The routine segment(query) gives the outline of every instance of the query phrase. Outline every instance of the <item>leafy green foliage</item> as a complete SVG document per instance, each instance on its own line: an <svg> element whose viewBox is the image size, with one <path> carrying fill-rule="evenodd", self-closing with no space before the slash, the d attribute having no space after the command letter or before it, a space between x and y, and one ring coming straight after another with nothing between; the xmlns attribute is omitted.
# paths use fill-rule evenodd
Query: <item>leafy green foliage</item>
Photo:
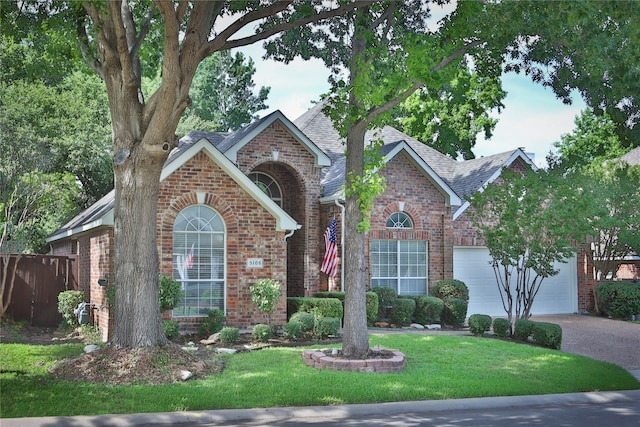
<svg viewBox="0 0 640 427"><path fill-rule="evenodd" d="M379 304L378 307L378 319L384 319L388 318L388 314L389 310L393 307L398 296L397 292L394 288L384 287L375 287L371 290L378 295Z"/></svg>
<svg viewBox="0 0 640 427"><path fill-rule="evenodd" d="M77 316L74 312L78 305L86 300L86 296L83 291L75 290L71 290L69 291L65 291L58 294L58 303L57 305L58 311L62 316L67 325L72 325L77 323Z"/></svg>
<svg viewBox="0 0 640 427"><path fill-rule="evenodd" d="M163 275L160 275L159 286L159 301L161 310L171 310L177 306L184 293L181 288L181 284L177 281Z"/></svg>
<svg viewBox="0 0 640 427"><path fill-rule="evenodd" d="M633 315L640 314L640 283L614 282L604 282L598 286L597 291L602 311L609 316L622 319L629 319Z"/></svg>
<svg viewBox="0 0 640 427"><path fill-rule="evenodd" d="M224 311L220 309L212 309L208 311L207 316L202 321L198 328L199 333L203 335L210 335L221 331L225 320Z"/></svg>
<svg viewBox="0 0 640 427"><path fill-rule="evenodd" d="M301 326L301 332L309 332L313 330L315 322L315 316L311 313L300 311L301 312L294 313L291 317L289 323L299 323Z"/></svg>
<svg viewBox="0 0 640 427"><path fill-rule="evenodd" d="M186 110L177 133L181 133L180 129L187 131L194 129L213 132L218 131L226 132L236 130L258 118L257 112L268 107L265 103L271 88L263 86L255 95L253 77L256 70L253 60L238 52L233 55L228 51L221 51L215 53L201 62L197 69L191 89L190 94L193 101L191 106ZM200 121L197 126L193 127L193 123L196 118ZM188 122L192 124L187 127Z"/></svg>
<svg viewBox="0 0 640 427"><path fill-rule="evenodd" d="M401 297L396 299L395 303L390 311L390 318L391 322L397 325L401 326L405 326L410 324L414 314L416 306L416 301L412 299L408 298Z"/></svg>
<svg viewBox="0 0 640 427"><path fill-rule="evenodd" d="M301 336L302 332L302 323L295 321L288 321L283 327L283 332L284 336L292 340L297 340Z"/></svg>
<svg viewBox="0 0 640 427"><path fill-rule="evenodd" d="M162 323L163 330L167 339L172 340L176 338L180 335L180 326L179 322L171 320L163 320Z"/></svg>
<svg viewBox="0 0 640 427"><path fill-rule="evenodd" d="M336 336L339 330L341 322L341 318L327 317L317 317L314 328L314 334L317 339L325 339L329 337Z"/></svg>
<svg viewBox="0 0 640 427"><path fill-rule="evenodd" d="M426 325L435 323L440 321L442 311L444 307L444 303L442 299L431 295L413 295L415 296L407 296L416 301L416 307L414 313L414 321L419 324Z"/></svg>
<svg viewBox="0 0 640 427"><path fill-rule="evenodd" d="M374 292L366 292L366 310L367 322L368 326L373 325L377 317L379 310L379 300L378 295Z"/></svg>
<svg viewBox="0 0 640 427"><path fill-rule="evenodd" d="M254 284L250 286L250 290L252 301L263 313L267 314L269 326L271 323L271 314L273 310L277 305L279 301L281 292L281 283L272 279L260 279Z"/></svg>
<svg viewBox="0 0 640 427"><path fill-rule="evenodd" d="M527 341L533 332L533 328L534 322L526 319L516 319L514 327L513 336L515 338L522 341Z"/></svg>
<svg viewBox="0 0 640 427"><path fill-rule="evenodd" d="M474 314L469 317L468 322L470 331L475 335L482 335L490 330L492 324L492 320L491 316L482 314Z"/></svg>
<svg viewBox="0 0 640 427"><path fill-rule="evenodd" d="M510 322L506 319L502 318L496 318L493 322L493 330L495 335L503 338L509 336L511 326Z"/></svg>
<svg viewBox="0 0 640 427"><path fill-rule="evenodd" d="M443 299L443 310L441 315L441 319L444 324L454 326L461 326L464 324L468 307L468 301L459 298L451 297Z"/></svg>
<svg viewBox="0 0 640 427"><path fill-rule="evenodd" d="M562 329L558 324L542 322L533 322L532 332L533 340L535 343L544 347L560 350L562 339Z"/></svg>
<svg viewBox="0 0 640 427"><path fill-rule="evenodd" d="M225 327L220 330L220 341L225 344L231 344L236 343L239 339L240 334L239 333L239 329L235 327Z"/></svg>
<svg viewBox="0 0 640 427"><path fill-rule="evenodd" d="M259 341L266 342L271 338L272 334L272 330L270 326L265 324L258 324L253 327L252 332L252 338Z"/></svg>
<svg viewBox="0 0 640 427"><path fill-rule="evenodd" d="M469 294L467 285L462 281L455 279L436 280L430 288L430 294L440 299L453 298L458 298L467 301L469 300Z"/></svg>
<svg viewBox="0 0 640 427"><path fill-rule="evenodd" d="M334 317L342 319L344 310L342 303L338 298L323 298L301 297L289 297L287 300L287 309L289 313L295 313L302 311L315 314L316 316L323 317Z"/></svg>
<svg viewBox="0 0 640 427"><path fill-rule="evenodd" d="M501 179L489 184L484 191L474 193L469 199L471 207L467 212L489 250L504 308L510 321L513 316L527 319L530 315L535 298L544 279L558 273L556 263L563 262L577 250L572 240L576 232L576 205L570 202L576 200L576 190L564 184L562 177L542 171L535 172L528 170L523 174L504 169Z"/></svg>

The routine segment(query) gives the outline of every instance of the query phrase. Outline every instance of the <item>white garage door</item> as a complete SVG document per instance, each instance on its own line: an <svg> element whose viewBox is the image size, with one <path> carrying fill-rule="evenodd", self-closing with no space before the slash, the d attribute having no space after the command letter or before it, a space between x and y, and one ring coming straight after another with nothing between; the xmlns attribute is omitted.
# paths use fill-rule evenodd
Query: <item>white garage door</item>
<svg viewBox="0 0 640 427"><path fill-rule="evenodd" d="M469 302L468 315L479 313L494 316L506 316L501 300L493 269L490 264L491 259L487 247L454 247L454 278L465 282L469 289ZM575 255L565 263L558 264L559 274L543 280L540 290L534 300L531 312L533 315L573 313L577 312L577 263Z"/></svg>

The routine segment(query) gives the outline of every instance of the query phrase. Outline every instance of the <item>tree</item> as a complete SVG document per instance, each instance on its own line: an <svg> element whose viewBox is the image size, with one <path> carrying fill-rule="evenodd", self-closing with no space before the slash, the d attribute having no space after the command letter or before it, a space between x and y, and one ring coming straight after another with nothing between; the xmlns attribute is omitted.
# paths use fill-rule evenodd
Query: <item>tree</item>
<svg viewBox="0 0 640 427"><path fill-rule="evenodd" d="M628 151L621 146L619 138L615 132L615 125L605 112L602 116L598 116L588 109L583 111L575 120L575 128L571 133L562 135L561 140L553 145L559 150L559 158L556 166L567 170L576 171L586 168L595 163L599 164L606 160L618 158Z"/></svg>
<svg viewBox="0 0 640 427"><path fill-rule="evenodd" d="M432 32L427 26L430 11L428 3L420 1L383 1L370 5L363 5L352 13L331 22L329 33L326 26L304 27L286 33L267 45L267 51L274 58L287 61L298 55L306 59L313 56L323 59L326 65L334 71L332 78L332 92L325 110L346 140L345 225L345 306L343 352L347 357L360 358L367 354L369 348L366 315L367 268L364 251L364 234L369 226L368 220L375 197L384 190L384 180L374 172L380 165L381 156L376 153L376 144L365 152L365 132L371 127L378 126L391 118L391 111L418 89L424 87L438 87L452 79L452 73L458 72L455 66L446 67L460 61L464 54L481 43L473 33L471 25L465 25L479 13L482 7L480 3L460 2L438 31ZM348 71L348 76L343 76L343 70Z"/></svg>
<svg viewBox="0 0 640 427"><path fill-rule="evenodd" d="M517 29L518 35L510 46L506 71L526 72L535 81L549 87L566 103L570 103L572 91L578 90L589 107L599 116L605 111L613 122L622 145L626 147L640 146L640 100L637 89L640 78L640 70L637 66L640 56L640 3L633 0L543 2L533 1L505 2L504 7L505 16L517 17L516 25L496 25L496 34Z"/></svg>
<svg viewBox="0 0 640 427"><path fill-rule="evenodd" d="M497 120L489 116L488 112L495 108L499 113L503 106L501 101L506 96L497 77L484 77L470 70L468 65L464 61L459 64L457 73L450 82L446 82L439 88L422 88L408 98L401 106L399 114L400 129L418 140L455 159L460 156L465 159L476 158L472 151L479 133L483 131L485 139L490 139Z"/></svg>
<svg viewBox="0 0 640 427"><path fill-rule="evenodd" d="M576 215L575 207L567 200L574 200L575 191L567 185L562 185L562 177L542 171L536 172L530 170L524 174L505 170L498 181L490 184L482 191L474 193L469 199L471 207L467 212L489 250L492 260L492 265L504 309L511 324L515 313L515 319L526 319L530 316L535 298L545 278L555 275L559 272L553 264L564 261L577 249L571 244L575 230L573 226Z"/></svg>
<svg viewBox="0 0 640 427"><path fill-rule="evenodd" d="M608 161L585 172L569 175L567 182L577 193L575 197L580 199L572 203L580 213L575 220L576 239L583 244L584 251L593 268L596 290L603 281L614 278L620 265L627 256L640 252L640 217L638 209L640 205L640 166L631 166L614 161ZM595 311L599 313L600 309L596 291L594 294Z"/></svg>
<svg viewBox="0 0 640 427"><path fill-rule="evenodd" d="M254 61L238 52L234 57L229 51L220 51L205 59L199 66L196 72L190 94L193 101L181 122L193 123L195 117L201 121L197 129L211 132L236 130L258 118L256 112L269 108L265 103L268 96L270 87L263 87L254 95L255 84L252 79L255 72Z"/></svg>
<svg viewBox="0 0 640 427"><path fill-rule="evenodd" d="M68 3L48 2L40 9L41 2L16 2L17 6L27 5L16 12L17 7L11 10L17 15L27 14L36 21L55 18L65 28L76 28L80 44L80 50L85 61L102 79L107 89L112 129L112 146L115 187L114 228L115 241L114 250L115 281L118 285L115 297L115 319L112 344L117 348L149 347L165 343L158 304L158 260L155 224L160 173L171 150L177 146L176 128L184 111L190 103L189 90L199 63L214 52L227 50L264 40L284 30L339 15L353 9L363 2L346 2L335 7L314 1L245 2L179 1L159 0ZM160 63L162 80L158 89L150 95L142 92L142 77L155 74ZM256 33L248 36L240 36L239 31L255 24Z"/></svg>

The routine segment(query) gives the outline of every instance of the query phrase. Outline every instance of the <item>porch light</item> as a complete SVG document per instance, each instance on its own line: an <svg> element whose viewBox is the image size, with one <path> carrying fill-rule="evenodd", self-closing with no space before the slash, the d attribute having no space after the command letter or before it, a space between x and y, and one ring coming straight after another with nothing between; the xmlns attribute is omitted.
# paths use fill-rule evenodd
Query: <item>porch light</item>
<svg viewBox="0 0 640 427"><path fill-rule="evenodd" d="M403 201L398 201L397 203L399 212L403 212L404 210L405 202Z"/></svg>
<svg viewBox="0 0 640 427"><path fill-rule="evenodd" d="M104 278L99 278L98 281L99 286L105 287L106 285L107 287L109 277L108 273L106 273Z"/></svg>

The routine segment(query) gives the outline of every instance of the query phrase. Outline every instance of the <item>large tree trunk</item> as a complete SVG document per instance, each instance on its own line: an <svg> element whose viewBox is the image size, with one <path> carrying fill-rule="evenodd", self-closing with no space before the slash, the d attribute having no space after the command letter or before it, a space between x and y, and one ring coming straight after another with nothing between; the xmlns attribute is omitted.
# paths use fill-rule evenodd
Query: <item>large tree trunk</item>
<svg viewBox="0 0 640 427"><path fill-rule="evenodd" d="M346 357L355 358L361 358L368 353L369 348L366 307L367 268L365 258L364 234L356 231L364 216L358 203L358 194L354 193L346 198L345 227L347 231L345 238L345 288L345 301L343 351ZM362 178L364 169L364 141L366 129L366 122L360 121L349 127L347 138L347 149L346 172Z"/></svg>

